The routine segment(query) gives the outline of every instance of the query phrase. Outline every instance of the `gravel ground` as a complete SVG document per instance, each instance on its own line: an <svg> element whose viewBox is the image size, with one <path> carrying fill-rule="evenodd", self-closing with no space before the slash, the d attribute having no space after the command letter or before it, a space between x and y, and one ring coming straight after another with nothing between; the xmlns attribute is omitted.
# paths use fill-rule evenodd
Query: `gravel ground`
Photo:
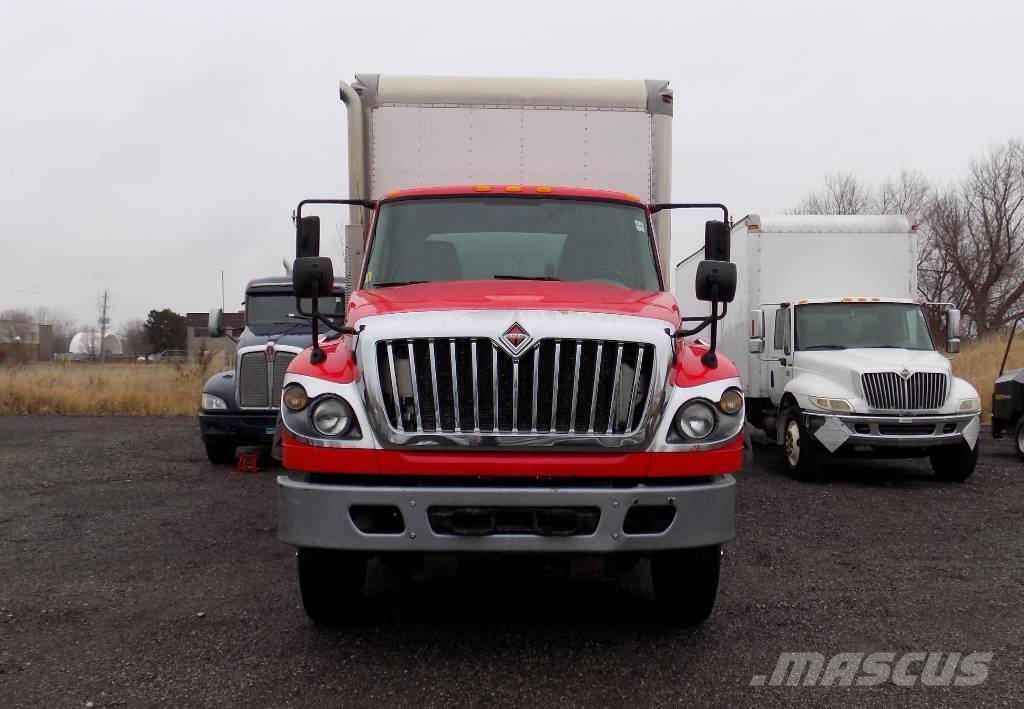
<svg viewBox="0 0 1024 709"><path fill-rule="evenodd" d="M845 464L820 484L799 484L778 472L777 450L755 445L755 461L740 479L737 541L728 547L717 611L700 630L663 628L652 611L646 567L609 581L572 582L539 572L500 573L491 579L401 581L377 564L371 566L365 621L347 631L323 631L309 624L299 604L292 551L275 540L275 471L246 476L207 464L193 419L0 417L0 706L317 706L321 705L598 706L698 705L707 706L948 705L1023 705L1024 471L1007 442L986 440L977 474L963 486L934 481L926 462ZM989 679L979 687L778 688L750 686L752 675L770 673L783 651L857 652L992 651Z"/></svg>

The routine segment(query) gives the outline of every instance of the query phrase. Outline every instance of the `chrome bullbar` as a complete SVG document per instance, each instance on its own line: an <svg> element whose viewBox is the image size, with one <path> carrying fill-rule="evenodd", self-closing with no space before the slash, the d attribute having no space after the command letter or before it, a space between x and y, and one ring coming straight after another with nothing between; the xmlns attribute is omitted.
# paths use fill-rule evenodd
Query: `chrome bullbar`
<svg viewBox="0 0 1024 709"><path fill-rule="evenodd" d="M384 447L500 447L581 449L609 448L624 450L645 448L657 426L671 360L671 344L668 324L657 319L591 313L523 310L406 313L366 318L357 343L357 357L363 377L365 403L372 424Z"/></svg>

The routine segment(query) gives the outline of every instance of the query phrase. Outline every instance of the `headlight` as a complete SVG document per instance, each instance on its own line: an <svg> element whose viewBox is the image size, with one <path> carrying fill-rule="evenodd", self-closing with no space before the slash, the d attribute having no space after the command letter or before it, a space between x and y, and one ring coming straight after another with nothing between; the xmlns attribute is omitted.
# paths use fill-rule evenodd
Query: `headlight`
<svg viewBox="0 0 1024 709"><path fill-rule="evenodd" d="M709 403L702 401L693 401L680 407L675 416L675 423L680 434L687 438L697 440L706 438L714 431L717 421L717 415L714 409Z"/></svg>
<svg viewBox="0 0 1024 709"><path fill-rule="evenodd" d="M973 413L981 410L981 399L978 397L972 397L970 398L962 399L959 404L958 411L961 413Z"/></svg>
<svg viewBox="0 0 1024 709"><path fill-rule="evenodd" d="M839 413L852 413L854 409L848 400L839 398L817 397L811 396L809 399L811 403L821 409Z"/></svg>
<svg viewBox="0 0 1024 709"><path fill-rule="evenodd" d="M311 415L311 422L318 432L326 436L339 436L345 434L352 425L352 411L349 405L340 399L330 397L322 400L313 407Z"/></svg>
<svg viewBox="0 0 1024 709"><path fill-rule="evenodd" d="M201 398L201 408L204 410L225 410L228 408L224 399L220 397L204 392Z"/></svg>
<svg viewBox="0 0 1024 709"><path fill-rule="evenodd" d="M743 398L742 393L737 389L731 388L724 391L718 403L720 410L725 413L731 415L738 413L741 409L743 405Z"/></svg>
<svg viewBox="0 0 1024 709"><path fill-rule="evenodd" d="M288 386L284 391L283 396L284 405L291 410L295 411L299 411L305 408L308 402L308 397L303 387L296 384Z"/></svg>

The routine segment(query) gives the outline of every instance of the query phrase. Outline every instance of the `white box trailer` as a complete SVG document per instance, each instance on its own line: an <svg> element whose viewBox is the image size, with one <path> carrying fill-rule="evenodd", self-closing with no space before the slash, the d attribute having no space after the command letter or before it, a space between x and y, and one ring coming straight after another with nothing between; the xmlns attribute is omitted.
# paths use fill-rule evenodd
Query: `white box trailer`
<svg viewBox="0 0 1024 709"><path fill-rule="evenodd" d="M872 296L900 299L917 299L918 240L915 223L905 216L875 215L836 216L802 215L764 216L751 214L734 223L732 230L731 259L737 266L739 280L735 300L728 305L729 313L719 326L722 349L738 367L749 397L768 396L768 382L756 357L748 357L749 325L750 312L761 304L791 302L806 298L834 298ZM677 299L683 312L700 312L701 306L692 292L696 269L703 256L702 248L678 264L676 269ZM771 311L766 316L771 322Z"/></svg>
<svg viewBox="0 0 1024 709"><path fill-rule="evenodd" d="M975 467L981 402L973 386L953 376L948 358L937 352L926 324L917 289L918 239L915 221L903 216L881 215L836 216L802 215L762 216L753 213L733 224L731 249L738 271L737 293L720 327L720 348L739 368L748 400L748 422L766 431L769 439L786 446L786 463L798 477L814 476L823 454L868 454L901 458L930 454L937 473L948 479L966 479ZM697 304L690 290L702 252L681 261L676 269L677 299L684 313ZM947 310L947 350L957 352L959 312Z"/></svg>
<svg viewBox="0 0 1024 709"><path fill-rule="evenodd" d="M531 184L588 187L630 193L648 204L670 202L672 144L671 140L672 94L667 81L453 77L359 74L351 85L341 82L341 97L348 107L350 199L377 199L395 190L415 187L468 184ZM353 207L346 236L346 268L351 284L362 256L364 209ZM670 274L670 219L665 212L654 216L663 271Z"/></svg>

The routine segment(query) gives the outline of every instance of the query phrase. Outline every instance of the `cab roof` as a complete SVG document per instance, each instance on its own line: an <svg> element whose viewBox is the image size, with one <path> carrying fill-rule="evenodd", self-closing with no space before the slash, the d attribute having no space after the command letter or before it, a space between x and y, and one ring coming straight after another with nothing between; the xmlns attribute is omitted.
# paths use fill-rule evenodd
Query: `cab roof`
<svg viewBox="0 0 1024 709"><path fill-rule="evenodd" d="M909 304L921 304L918 300L902 298L894 298L879 296L847 296L843 297L815 298L794 300L790 302L795 305L811 304L834 303L886 303Z"/></svg>
<svg viewBox="0 0 1024 709"><path fill-rule="evenodd" d="M288 293L292 292L292 280L290 276L271 276L255 278L249 281L245 290L246 294L257 293L278 293L283 292ZM336 291L343 292L345 287L345 283L336 279L334 285Z"/></svg>
<svg viewBox="0 0 1024 709"><path fill-rule="evenodd" d="M645 206L642 200L635 195L623 192L562 186L507 184L479 184L469 185L422 187L398 190L386 194L381 201L408 198L461 195L472 196L514 196L519 195L549 197L574 197L597 200L609 200L634 203L640 206Z"/></svg>

